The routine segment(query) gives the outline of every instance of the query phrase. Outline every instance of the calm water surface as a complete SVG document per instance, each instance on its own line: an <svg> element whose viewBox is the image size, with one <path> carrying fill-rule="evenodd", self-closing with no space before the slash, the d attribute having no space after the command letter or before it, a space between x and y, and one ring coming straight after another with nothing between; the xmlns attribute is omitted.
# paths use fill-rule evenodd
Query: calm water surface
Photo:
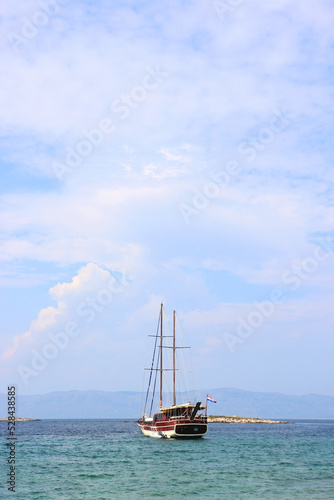
<svg viewBox="0 0 334 500"><path fill-rule="evenodd" d="M334 499L334 421L296 421L290 424L210 424L207 436L199 440L189 441L153 439L142 435L136 423L110 420L46 420L39 422L17 422L16 467L16 494L7 491L6 476L8 471L7 422L0 422L0 498L15 498L28 500L77 499L122 499L126 500L139 499L234 499L300 499L307 500Z"/></svg>

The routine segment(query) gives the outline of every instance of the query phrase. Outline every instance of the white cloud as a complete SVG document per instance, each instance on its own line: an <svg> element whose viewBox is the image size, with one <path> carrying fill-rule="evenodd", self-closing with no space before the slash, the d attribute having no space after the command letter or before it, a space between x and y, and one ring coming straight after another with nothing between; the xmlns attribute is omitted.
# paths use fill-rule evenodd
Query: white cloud
<svg viewBox="0 0 334 500"><path fill-rule="evenodd" d="M65 332L69 322L73 322L77 325L77 329L84 330L83 325L87 323L92 323L95 319L106 307L112 301L112 297L118 295L122 289L129 284L129 278L123 276L120 282L108 271L91 262L79 269L78 273L70 283L59 283L49 290L50 297L57 302L56 306L43 308L38 314L37 318L32 321L28 331L15 337L12 345L3 354L3 359L9 359L17 354L26 357L27 352L50 341L48 334L60 332Z"/></svg>

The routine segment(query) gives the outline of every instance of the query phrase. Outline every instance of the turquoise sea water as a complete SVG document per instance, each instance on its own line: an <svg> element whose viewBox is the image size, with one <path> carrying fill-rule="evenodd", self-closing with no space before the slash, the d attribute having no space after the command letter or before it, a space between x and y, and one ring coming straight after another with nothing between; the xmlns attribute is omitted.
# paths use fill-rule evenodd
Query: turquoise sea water
<svg viewBox="0 0 334 500"><path fill-rule="evenodd" d="M296 421L290 424L211 424L206 438L191 441L154 439L143 436L135 423L110 420L46 420L39 422L18 422L16 452L16 493L7 491L6 478L8 471L7 422L0 422L1 449L0 454L0 499L15 498L31 500L74 499L171 499L291 499L334 499L334 421Z"/></svg>

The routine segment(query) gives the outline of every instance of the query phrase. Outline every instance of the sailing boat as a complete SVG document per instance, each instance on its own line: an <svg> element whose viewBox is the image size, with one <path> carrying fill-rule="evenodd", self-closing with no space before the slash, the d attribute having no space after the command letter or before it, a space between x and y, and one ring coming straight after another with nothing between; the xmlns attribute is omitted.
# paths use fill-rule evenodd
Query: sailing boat
<svg viewBox="0 0 334 500"><path fill-rule="evenodd" d="M156 338L149 380L144 411L142 416L138 423L139 426L144 435L159 438L199 438L207 433L207 424L206 407L199 402L193 404L190 402L176 405L176 392L175 388L176 376L176 349L181 348L176 346L175 327L175 311L173 311L173 346L168 346L163 344L163 338L169 337L163 333L163 304L161 304L160 315L159 319L160 333L152 336ZM163 367L163 348L172 349L173 357L173 365L171 370L173 373L173 404L170 406L163 406L163 372L169 370ZM153 372L159 373L160 385L159 412L151 416L146 415L146 408L151 385ZM151 414L154 397L154 389L152 399L150 414ZM159 338L160 344L157 351L157 344ZM199 412L205 409L205 414ZM154 384L155 389L156 378ZM156 369L154 367L156 362Z"/></svg>

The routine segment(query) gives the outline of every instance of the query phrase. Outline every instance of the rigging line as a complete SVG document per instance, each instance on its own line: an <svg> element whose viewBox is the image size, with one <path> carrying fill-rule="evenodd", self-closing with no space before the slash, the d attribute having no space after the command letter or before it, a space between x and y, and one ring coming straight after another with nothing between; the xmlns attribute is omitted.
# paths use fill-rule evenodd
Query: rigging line
<svg viewBox="0 0 334 500"><path fill-rule="evenodd" d="M187 391L190 391L189 384L190 382L190 387L195 388L193 387L197 387L193 366L194 366L193 361L193 351L194 350L190 349L188 363L188 369L189 375L187 376L186 374ZM177 315L177 320L179 327L181 335L187 345L193 345L193 342L189 342L189 340L187 334L183 328L182 329L181 324L178 316Z"/></svg>
<svg viewBox="0 0 334 500"><path fill-rule="evenodd" d="M177 359L181 358L180 361L180 366L182 366L182 369L180 373L179 381L181 382L184 392L186 392L187 398L189 401L189 390L187 376L186 369L186 365L183 351L182 349L179 357L177 354ZM177 314L176 313L176 317L178 328L179 336L181 340L181 345L185 345L184 338L185 336L180 324L180 322Z"/></svg>
<svg viewBox="0 0 334 500"><path fill-rule="evenodd" d="M158 368L160 360L160 349L158 349L158 353L155 372L154 384L152 393L152 397L149 415L150 417L152 414L152 409L154 401L156 388L156 385L158 377ZM159 328L161 324L160 322L163 320L163 317L160 312L160 321L159 321L157 326L156 341L157 343L158 339Z"/></svg>
<svg viewBox="0 0 334 500"><path fill-rule="evenodd" d="M144 410L144 415L146 412L146 408L149 394L151 383L153 370L154 364L154 360L156 351L158 335L159 328L161 317L160 320L158 322L154 348L152 360L150 372L149 379L148 387L146 395L145 405Z"/></svg>
<svg viewBox="0 0 334 500"><path fill-rule="evenodd" d="M165 366L167 366L170 371L169 374L167 372L163 374L164 380L164 392L166 396L166 401L168 401L168 405L172 399L171 394L172 396L172 391L171 380L170 376L172 372L171 370L172 362L172 351L171 346L165 346L168 347L165 351ZM168 325L168 330L170 329L170 325Z"/></svg>
<svg viewBox="0 0 334 500"><path fill-rule="evenodd" d="M152 410L155 394L157 378L158 378L158 369L155 370L155 375L153 391L152 396L151 405L149 415L150 417L152 413ZM157 362L156 366L158 367L160 358L160 351L159 349L157 358Z"/></svg>
<svg viewBox="0 0 334 500"><path fill-rule="evenodd" d="M144 393L145 375L145 369L143 372L142 386L141 397L141 405L140 407L142 411L142 414L145 415L146 407L146 402L145 404L145 408L143 408ZM148 336L146 340L145 358L146 360L148 349Z"/></svg>
<svg viewBox="0 0 334 500"><path fill-rule="evenodd" d="M177 353L177 359L178 361L181 355L181 357L182 361L179 362L179 366L180 365L184 368L178 373L180 373L179 380L179 390L185 394L188 400L189 400L189 393L187 381L185 374L185 366L183 353L181 353L180 356Z"/></svg>
<svg viewBox="0 0 334 500"><path fill-rule="evenodd" d="M143 412L143 405L144 391L145 375L145 370L143 373L142 385L141 396L141 406L140 406L142 410L142 414L145 414L145 408Z"/></svg>
<svg viewBox="0 0 334 500"><path fill-rule="evenodd" d="M195 380L193 368L193 362L192 349L190 349L190 359L188 358L190 362L190 367L188 362L188 369L190 377L190 383L194 388L195 386ZM180 320L177 314L176 315L176 316L178 327L182 341L186 343L186 345L192 345L190 344L186 333L184 330L181 325ZM188 379L187 372L185 368L183 375L184 377L185 386L188 397L189 400L190 398L190 394L189 383ZM186 368L186 365L184 361L183 353L181 353L182 357L183 366Z"/></svg>

